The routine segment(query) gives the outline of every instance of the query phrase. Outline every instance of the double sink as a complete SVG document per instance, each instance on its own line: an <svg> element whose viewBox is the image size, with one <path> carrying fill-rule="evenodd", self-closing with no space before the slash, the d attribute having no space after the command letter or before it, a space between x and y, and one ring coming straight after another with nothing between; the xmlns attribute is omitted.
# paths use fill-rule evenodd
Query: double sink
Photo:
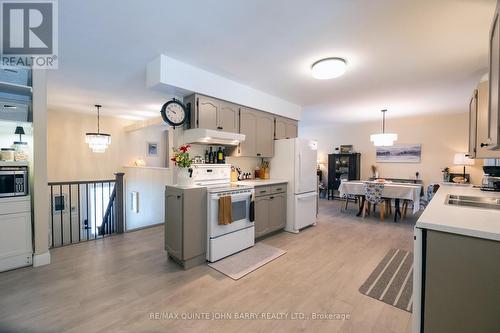
<svg viewBox="0 0 500 333"><path fill-rule="evenodd" d="M500 198L492 197L465 196L461 195L453 195L449 194L446 199L446 203L450 205L464 206L480 208L500 210Z"/></svg>

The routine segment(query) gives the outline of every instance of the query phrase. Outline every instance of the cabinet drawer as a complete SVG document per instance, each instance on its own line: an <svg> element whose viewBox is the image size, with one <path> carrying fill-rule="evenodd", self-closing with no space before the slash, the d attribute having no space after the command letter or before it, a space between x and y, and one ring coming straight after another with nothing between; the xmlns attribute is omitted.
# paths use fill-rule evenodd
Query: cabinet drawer
<svg viewBox="0 0 500 333"><path fill-rule="evenodd" d="M26 86L30 85L30 75L29 69L4 67L0 69L0 82L4 82Z"/></svg>
<svg viewBox="0 0 500 333"><path fill-rule="evenodd" d="M30 212L31 210L31 206L29 198L25 196L24 197L17 199L19 198L6 198L0 199L0 215L7 214L13 214L25 212Z"/></svg>
<svg viewBox="0 0 500 333"><path fill-rule="evenodd" d="M30 121L30 104L26 102L27 103L20 102L4 99L0 99L0 119L4 120L26 122Z"/></svg>
<svg viewBox="0 0 500 333"><path fill-rule="evenodd" d="M257 186L259 187L255 187L255 196L257 197L271 194L271 186Z"/></svg>
<svg viewBox="0 0 500 333"><path fill-rule="evenodd" d="M286 192L287 188L287 184L280 184L276 185L272 185L271 188L271 194L283 193Z"/></svg>

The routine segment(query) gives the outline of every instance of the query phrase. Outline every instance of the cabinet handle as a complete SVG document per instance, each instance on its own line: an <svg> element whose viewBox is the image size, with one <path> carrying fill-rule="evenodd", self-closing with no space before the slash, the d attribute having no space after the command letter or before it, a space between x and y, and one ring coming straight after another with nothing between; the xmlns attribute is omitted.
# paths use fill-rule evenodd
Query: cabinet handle
<svg viewBox="0 0 500 333"><path fill-rule="evenodd" d="M261 153L258 153L255 155L260 156L261 156Z"/></svg>
<svg viewBox="0 0 500 333"><path fill-rule="evenodd" d="M280 191L282 190L282 188L278 188L275 190Z"/></svg>
<svg viewBox="0 0 500 333"><path fill-rule="evenodd" d="M274 196L271 196L270 199L274 199Z"/></svg>
<svg viewBox="0 0 500 333"><path fill-rule="evenodd" d="M176 196L178 200L179 199L182 197L179 195Z"/></svg>
<svg viewBox="0 0 500 333"><path fill-rule="evenodd" d="M224 128L219 126L217 128L218 130L222 130Z"/></svg>
<svg viewBox="0 0 500 333"><path fill-rule="evenodd" d="M268 191L264 190L261 190L260 193L266 193Z"/></svg>
<svg viewBox="0 0 500 333"><path fill-rule="evenodd" d="M481 148L489 146L489 144L481 143L480 146Z"/></svg>

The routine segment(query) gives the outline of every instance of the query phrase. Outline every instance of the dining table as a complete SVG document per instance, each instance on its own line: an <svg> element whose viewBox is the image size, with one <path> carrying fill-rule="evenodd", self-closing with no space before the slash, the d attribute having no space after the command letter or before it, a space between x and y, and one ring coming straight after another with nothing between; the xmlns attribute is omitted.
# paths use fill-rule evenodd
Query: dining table
<svg viewBox="0 0 500 333"><path fill-rule="evenodd" d="M413 202L413 214L417 213L420 209L420 199L422 191L422 184L417 184L397 182L387 181L382 182L372 181L361 181L357 180L355 181L342 181L339 187L340 197L343 198L347 198L351 196L361 197L362 201L357 216L361 215L363 205L365 198L365 193L364 184L367 182L384 184L382 195L383 198L391 199L395 199L395 208L394 221L397 221L398 216L401 217L400 200L408 200Z"/></svg>

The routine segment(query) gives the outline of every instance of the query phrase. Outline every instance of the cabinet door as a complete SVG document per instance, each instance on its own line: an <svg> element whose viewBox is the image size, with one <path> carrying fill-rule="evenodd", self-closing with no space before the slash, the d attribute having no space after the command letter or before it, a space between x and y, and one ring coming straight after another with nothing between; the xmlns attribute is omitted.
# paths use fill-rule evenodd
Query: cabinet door
<svg viewBox="0 0 500 333"><path fill-rule="evenodd" d="M476 154L476 158L500 158L500 151L490 150L488 144L488 116L488 81L484 81L479 83L477 90L477 127Z"/></svg>
<svg viewBox="0 0 500 333"><path fill-rule="evenodd" d="M255 228L255 238L265 235L269 232L269 220L270 204L270 200L268 196L263 197L259 197L255 199L255 220L254 224Z"/></svg>
<svg viewBox="0 0 500 333"><path fill-rule="evenodd" d="M285 139L286 137L286 128L287 126L286 119L285 119L281 117L276 117L275 120L275 138L276 140Z"/></svg>
<svg viewBox="0 0 500 333"><path fill-rule="evenodd" d="M499 137L499 113L500 107L499 103L500 93L500 76L500 26L498 8L498 6L494 16L493 23L490 34L490 47L489 86L489 106L488 129L488 145L489 149L500 146Z"/></svg>
<svg viewBox="0 0 500 333"><path fill-rule="evenodd" d="M256 132L257 146L257 156L262 157L272 157L274 153L274 117L271 115L263 112L259 112L257 119L257 128Z"/></svg>
<svg viewBox="0 0 500 333"><path fill-rule="evenodd" d="M468 154L467 154L469 158L476 158L476 143L477 135L476 131L477 127L477 104L478 92L479 91L475 90L471 99L469 103L469 135Z"/></svg>
<svg viewBox="0 0 500 333"><path fill-rule="evenodd" d="M0 220L0 227L2 231L0 234L0 259L15 256L32 253L31 219L31 215L30 212L21 212L23 213L4 214ZM0 272L4 269L0 263ZM7 267L6 269L12 268Z"/></svg>
<svg viewBox="0 0 500 333"><path fill-rule="evenodd" d="M218 129L222 131L229 132L238 133L239 107L237 105L225 102L221 102L219 111L218 116Z"/></svg>
<svg viewBox="0 0 500 333"><path fill-rule="evenodd" d="M246 136L245 140L240 145L239 152L239 156L251 157L255 157L257 153L257 138L257 114L250 110L245 108L241 108L240 115L240 133Z"/></svg>
<svg viewBox="0 0 500 333"><path fill-rule="evenodd" d="M219 103L217 100L203 96L198 96L197 101L197 127L200 128L217 130L218 125L217 124L217 115L219 111Z"/></svg>
<svg viewBox="0 0 500 333"><path fill-rule="evenodd" d="M269 231L273 231L281 229L285 227L286 221L286 194L282 193L281 194L277 194L270 196L269 222Z"/></svg>
<svg viewBox="0 0 500 333"><path fill-rule="evenodd" d="M165 200L165 248L169 255L173 256L179 259L182 259L182 245L182 223L183 219L182 208L182 195L178 194L171 193L167 193Z"/></svg>
<svg viewBox="0 0 500 333"><path fill-rule="evenodd" d="M288 120L286 124L286 138L297 138L298 136L298 122L293 120Z"/></svg>

